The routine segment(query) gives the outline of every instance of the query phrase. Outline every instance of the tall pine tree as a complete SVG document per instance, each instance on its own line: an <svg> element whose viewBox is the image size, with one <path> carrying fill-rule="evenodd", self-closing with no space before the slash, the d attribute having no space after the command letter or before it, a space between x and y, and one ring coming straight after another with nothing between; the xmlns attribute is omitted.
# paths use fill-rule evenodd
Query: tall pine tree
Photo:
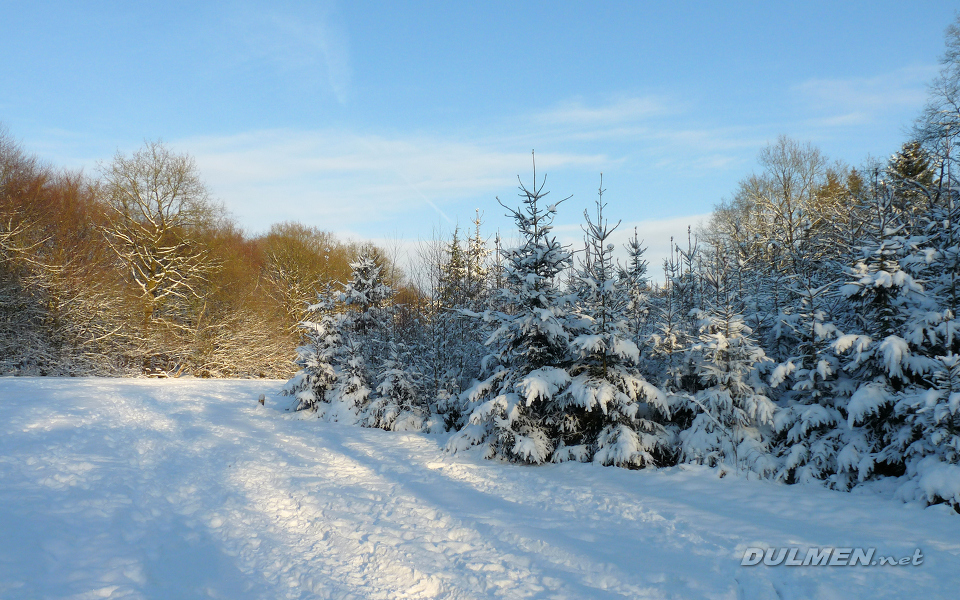
<svg viewBox="0 0 960 600"><path fill-rule="evenodd" d="M562 294L558 284L559 275L571 265L572 255L552 234L552 224L558 203L543 207L545 179L538 183L534 166L534 184L529 188L520 182L521 208L513 209L501 203L513 216L521 237L521 246L506 252L505 285L498 298L505 310L487 310L482 313L466 312L484 320L492 331L486 343L493 350L484 360L487 377L460 396L466 421L447 447L454 451L476 445L483 446L485 456L537 464L550 459L554 451L559 411L558 397L570 383L570 376L566 369L569 364L570 323L569 300Z"/></svg>

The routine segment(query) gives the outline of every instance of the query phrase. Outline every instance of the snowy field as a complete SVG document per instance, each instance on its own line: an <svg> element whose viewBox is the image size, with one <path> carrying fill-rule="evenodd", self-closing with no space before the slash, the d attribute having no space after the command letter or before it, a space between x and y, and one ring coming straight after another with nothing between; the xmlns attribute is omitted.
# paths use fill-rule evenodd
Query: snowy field
<svg viewBox="0 0 960 600"><path fill-rule="evenodd" d="M582 465L524 467L484 462L474 454L451 456L443 452L444 437L393 433L327 424L283 411L289 399L272 396L280 381L236 381L1 378L0 397L0 598L143 598L165 600L184 598L572 598L960 598L960 516L937 506L922 510L871 494L842 494L816 488L747 481L698 467L638 472ZM924 560L920 566L739 566L745 549L749 547L876 547L878 555L905 557L920 549ZM256 403L260 393L268 395L265 408Z"/></svg>

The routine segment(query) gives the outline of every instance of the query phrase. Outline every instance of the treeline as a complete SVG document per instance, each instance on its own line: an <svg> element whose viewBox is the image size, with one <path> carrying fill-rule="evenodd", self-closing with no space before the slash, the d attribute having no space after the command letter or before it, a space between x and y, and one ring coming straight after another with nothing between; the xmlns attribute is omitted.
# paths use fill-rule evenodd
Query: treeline
<svg viewBox="0 0 960 600"><path fill-rule="evenodd" d="M486 456L526 463L585 461L635 468L691 462L719 466L788 482L821 482L842 491L887 476L902 477L897 493L905 500L960 505L960 192L954 143L960 130L960 27L948 30L948 54L912 140L885 162L853 168L831 163L815 148L783 137L760 153L761 172L742 181L732 199L718 206L711 224L679 245L664 266L668 279L663 287L648 284L641 240L634 238L627 246L628 261L615 262L601 188L595 211L584 215L585 246L576 257L550 233L560 203L548 203L537 176L520 188L520 207L504 204L515 219L521 244L512 249L488 248L477 231L464 243L456 237L425 263L432 274L430 302L415 308L398 303L375 260L356 260L349 284L312 307L313 318L302 325L311 342L300 349L300 371L285 387L299 410L316 410L321 417L387 429L453 431L448 448L454 451L478 445Z"/></svg>
<svg viewBox="0 0 960 600"><path fill-rule="evenodd" d="M300 336L296 326L322 286L347 280L350 262L363 252L376 254L384 265L390 262L382 251L367 245L340 241L329 233L297 223L280 223L256 238L245 235L208 193L191 158L171 151L161 143L149 143L134 154L117 156L94 177L45 165L22 150L9 134L0 129L0 374L43 375L191 375L207 377L286 377L292 372L291 361Z"/></svg>

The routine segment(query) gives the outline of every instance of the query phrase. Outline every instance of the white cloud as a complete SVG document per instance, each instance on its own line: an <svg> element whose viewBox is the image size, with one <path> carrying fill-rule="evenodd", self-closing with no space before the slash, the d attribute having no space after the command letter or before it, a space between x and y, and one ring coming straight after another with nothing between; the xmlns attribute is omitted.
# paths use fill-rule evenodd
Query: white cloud
<svg viewBox="0 0 960 600"><path fill-rule="evenodd" d="M811 79L794 86L793 90L814 111L827 111L839 113L830 117L822 124L843 126L863 124L893 110L908 109L917 110L922 107L927 97L927 84L936 73L936 66L917 66L898 70L871 77L858 77L843 79Z"/></svg>
<svg viewBox="0 0 960 600"><path fill-rule="evenodd" d="M666 98L655 96L644 96L640 97L622 97L606 105L594 106L589 106L578 100L570 100L537 114L537 120L552 124L575 125L586 125L615 124L638 121L676 112L676 105L669 102Z"/></svg>
<svg viewBox="0 0 960 600"><path fill-rule="evenodd" d="M861 111L852 112L825 117L810 119L804 122L804 125L815 128L825 128L850 127L869 124L873 118L869 113Z"/></svg>
<svg viewBox="0 0 960 600"><path fill-rule="evenodd" d="M622 97L607 103L588 104L579 99L568 101L538 113L531 120L533 125L529 135L553 145L566 145L572 143L605 144L607 148L621 148L631 155L655 156L658 163L675 167L681 163L687 168L699 172L723 170L745 162L768 141L760 132L763 127L744 125L690 128L690 119L683 120L693 112L696 103L691 100L679 100L662 96L642 96ZM629 159L624 155L612 160L610 164L623 163Z"/></svg>
<svg viewBox="0 0 960 600"><path fill-rule="evenodd" d="M530 154L477 144L426 137L393 138L336 131L311 131L270 130L218 137L200 137L177 141L175 146L192 154L210 187L245 224L294 219L317 224L326 229L349 229L361 223L389 220L421 211L426 207L449 221L443 207L450 201L514 187L516 173L529 170ZM607 159L601 155L564 153L537 153L538 170L585 167L595 169Z"/></svg>
<svg viewBox="0 0 960 600"><path fill-rule="evenodd" d="M247 56L247 60L266 61L278 71L287 75L296 74L303 78L319 77L325 80L330 90L342 106L348 102L352 75L348 32L331 8L317 3L308 11L294 15L278 12L243 11L230 17L246 43L242 53Z"/></svg>
<svg viewBox="0 0 960 600"><path fill-rule="evenodd" d="M638 200L611 209L611 214L635 219L642 214L662 216L703 212L701 198L714 202L718 197L689 186L681 193L663 181L682 175L687 183L703 182L740 164L766 141L746 128L670 128L664 123L601 123L618 118L630 119L654 108L642 101L618 101L609 105L579 106L581 124L567 129L518 115L512 122L472 140L443 135L362 133L355 130L311 130L272 129L217 136L200 136L168 141L170 148L193 155L214 197L221 199L249 233L263 232L273 223L292 219L333 232L359 231L365 236L418 238L438 225L446 228L471 217L476 206L487 210L485 224L509 237L512 224L495 203L495 195L509 203L515 200L518 173L527 184L531 164L530 147L556 150L536 153L538 175L549 173L548 187L558 195L577 194L573 203L590 202L598 173L607 172L616 192ZM685 235L688 218L683 223L640 221L622 224L624 232L636 225L649 243L652 271L658 272L670 234ZM619 133L600 144L583 144L581 134L603 130ZM580 227L576 223L568 233L579 246ZM570 222L579 223L579 210L569 210ZM69 147L70 140L55 136ZM672 198L668 203L654 198Z"/></svg>

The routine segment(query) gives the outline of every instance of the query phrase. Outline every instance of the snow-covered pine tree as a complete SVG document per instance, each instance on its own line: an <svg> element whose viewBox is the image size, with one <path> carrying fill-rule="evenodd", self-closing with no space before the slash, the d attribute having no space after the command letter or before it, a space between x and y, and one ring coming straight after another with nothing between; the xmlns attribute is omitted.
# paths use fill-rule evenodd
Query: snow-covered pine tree
<svg viewBox="0 0 960 600"><path fill-rule="evenodd" d="M391 340L387 345L388 358L382 362L375 392L364 412L362 425L394 431L420 431L434 425L431 420L431 411L422 393L422 375L417 369L411 354L402 343Z"/></svg>
<svg viewBox="0 0 960 600"><path fill-rule="evenodd" d="M647 329L650 312L650 299L649 294L650 288L647 275L648 263L643 257L646 249L635 228L633 235L626 243L627 259L625 263L619 267L618 277L628 297L628 303L626 309L627 321L632 340L639 346L645 342L648 334Z"/></svg>
<svg viewBox="0 0 960 600"><path fill-rule="evenodd" d="M836 455L848 442L845 414L841 409L852 391L853 383L848 374L840 370L840 361L830 348L840 332L830 319L835 303L835 282L824 282L809 277L793 280L788 290L793 296L791 319L782 321L782 326L790 328L790 337L795 345L795 354L777 366L770 377L771 387L780 389L778 403L780 407L774 418L776 437L774 443L781 461L776 474L777 479L790 483L824 481L837 472Z"/></svg>
<svg viewBox="0 0 960 600"><path fill-rule="evenodd" d="M466 274L467 290L466 294L468 302L476 306L483 306L488 298L490 269L487 263L491 253L481 232L482 216L478 209L473 220L474 231L467 241L467 254L466 258L467 268Z"/></svg>
<svg viewBox="0 0 960 600"><path fill-rule="evenodd" d="M484 329L482 321L464 317L460 310L475 312L488 308L490 303L489 272L486 262L490 252L481 233L481 216L478 210L473 221L474 230L466 242L463 277L461 283L461 293L457 302L452 308L451 315L455 320L453 329L456 333L455 346L451 352L456 358L456 375L454 392L458 394L475 382L480 373L480 360L485 352L484 341L487 335Z"/></svg>
<svg viewBox="0 0 960 600"><path fill-rule="evenodd" d="M927 214L933 195L935 173L932 168L931 158L920 143L914 140L903 144L901 150L891 156L886 169L888 184L892 189L895 202L894 208L905 215L905 220L918 220Z"/></svg>
<svg viewBox="0 0 960 600"><path fill-rule="evenodd" d="M719 250L714 255L714 268L704 276L705 283L710 289L708 310L701 314L699 343L693 346L690 353L700 389L690 397L699 410L689 427L680 433L682 461L717 466L727 464L763 475L773 472L774 462L769 456L768 443L776 406L767 396L767 387L761 378L759 366L768 361L763 350L750 337L751 331L745 324L739 308L730 267L726 262L726 254Z"/></svg>
<svg viewBox="0 0 960 600"><path fill-rule="evenodd" d="M433 319L434 351L432 358L432 375L434 392L437 397L448 398L461 392L464 375L464 363L467 353L462 346L466 336L466 325L455 311L465 305L468 295L468 256L464 249L460 239L459 228L455 228L451 240L446 248L446 262L440 267L440 280L439 293L436 303L437 309Z"/></svg>
<svg viewBox="0 0 960 600"><path fill-rule="evenodd" d="M642 252L634 252L633 280L618 278L610 237L619 224L611 226L604 216L602 177L595 220L584 210L586 254L572 277L579 297L576 312L580 322L571 345L576 359L569 371L573 379L567 390L556 397L557 412L548 418L560 439L552 458L555 463L568 460L593 461L602 464L637 468L663 462L663 457L672 455L672 441L663 425L671 416L665 394L643 378L638 369L640 352L632 337L629 323L634 302L640 299L640 294L631 295L631 291L639 292L644 268L637 260Z"/></svg>
<svg viewBox="0 0 960 600"><path fill-rule="evenodd" d="M460 230L458 226L453 231L451 240L446 248L447 260L441 268L439 276L439 288L438 293L440 302L445 306L455 306L460 304L465 293L464 284L467 277L467 257L460 239Z"/></svg>
<svg viewBox="0 0 960 600"><path fill-rule="evenodd" d="M381 268L370 255L364 254L351 264L352 272L351 278L332 305L326 297L310 308L322 316L318 321L305 322L301 325L311 343L299 349L298 365L302 368L285 386L285 394L296 396L296 410L309 409L317 410L321 418L352 423L362 419L370 399L373 382L382 358L390 325L391 312L387 303L394 291L382 281Z"/></svg>
<svg viewBox="0 0 960 600"><path fill-rule="evenodd" d="M804 218L795 229L792 246L783 249L781 263L789 274L781 284L780 304L775 314L775 326L771 329L780 353L789 352L772 371L769 382L777 394L778 410L775 417L774 451L780 458L776 478L789 483L823 481L837 472L836 456L848 440L845 413L841 410L854 387L849 375L840 369L840 361L830 347L840 333L834 321L840 301L836 293L841 281L842 264L836 260L834 245L830 243L838 224L824 217L815 203L811 203L810 210L800 216ZM833 188L822 193L841 193Z"/></svg>
<svg viewBox="0 0 960 600"><path fill-rule="evenodd" d="M299 324L306 342L298 348L295 363L300 369L282 388L282 394L294 396L295 401L293 407L296 411L317 409L320 403L328 402L326 395L337 379L337 369L341 361L342 339L340 333L343 328L344 314L334 312L334 304L331 300L335 295L328 284L318 295L319 301L307 308L307 313L313 319L304 321Z"/></svg>
<svg viewBox="0 0 960 600"><path fill-rule="evenodd" d="M331 408L328 418L339 420L359 420L362 424L373 390L373 384L380 370L392 325L392 310L388 303L394 297L395 291L384 283L381 265L369 254L362 254L351 266L351 279L345 286L340 298L346 312L342 354L343 359L337 379L330 394Z"/></svg>
<svg viewBox="0 0 960 600"><path fill-rule="evenodd" d="M897 491L898 496L907 501L921 501L927 504L947 502L960 512L960 355L951 352L938 358L933 377L933 387L926 389L914 388L900 395L894 410L902 422L891 437L893 442L885 448L887 457L895 452L901 456L905 466L905 481Z"/></svg>
<svg viewBox="0 0 960 600"><path fill-rule="evenodd" d="M908 233L916 238L926 238L926 243L912 243L901 262L904 269L921 278L929 307L910 306L902 336L909 350L898 357L889 356L909 378L908 385L896 393L892 415L885 433L886 445L880 455L884 460L902 464L907 480L899 491L903 499L931 502L947 501L960 511L960 469L957 457L957 356L960 352L960 325L957 321L960 267L960 221L956 142L960 127L960 19L948 27L941 71L931 86L928 104L913 130L921 145L909 143L892 159L887 171L893 187L909 201L900 203L905 213L915 217L910 225L923 224L922 231L912 228Z"/></svg>
<svg viewBox="0 0 960 600"><path fill-rule="evenodd" d="M370 254L364 254L351 264L351 278L341 294L341 301L351 314L351 329L359 335L387 330L390 317L389 302L396 292L384 282L382 267Z"/></svg>
<svg viewBox="0 0 960 600"><path fill-rule="evenodd" d="M859 247L860 255L854 266L845 270L849 281L839 289L855 318L850 329L834 341L833 348L841 357L842 368L856 381L855 389L846 402L840 401L850 429L848 441L837 456L838 473L830 479L835 488L847 489L878 474L883 475L899 474L903 470L902 457L887 444L903 422L895 413L896 399L931 371L932 364L925 352L916 352L924 343L922 332L925 328L915 326L937 308L916 277L925 269L924 262L915 260L918 250L927 245L924 236L910 235L904 220L904 213L897 210L894 188L880 181L878 173L874 179L871 200L864 208L866 226ZM910 329L921 334L908 335Z"/></svg>
<svg viewBox="0 0 960 600"><path fill-rule="evenodd" d="M557 286L557 278L571 263L571 253L552 236L552 223L558 203L543 208L545 179L538 184L534 164L534 183L530 189L521 182L519 186L523 207L515 210L501 203L514 218L521 236L521 246L506 252L505 289L501 290L499 299L505 310L488 309L482 313L464 312L482 318L493 331L486 342L492 351L484 360L487 377L460 395L464 414L468 416L462 427L449 441L448 449L456 451L477 445L482 446L486 457L499 457L513 461L538 464L550 459L555 447L558 416L557 396L570 384L570 376L566 369L569 363L570 319L568 303Z"/></svg>
<svg viewBox="0 0 960 600"><path fill-rule="evenodd" d="M698 262L700 246L688 237L688 250L682 252L672 237L670 258L664 260L665 284L652 299L651 307L653 316L651 333L646 344L649 349L650 372L660 374L656 384L670 394L696 391L697 379L687 351L696 340L697 322L695 316L702 300L701 287L697 280L699 276L694 272L694 267Z"/></svg>
<svg viewBox="0 0 960 600"><path fill-rule="evenodd" d="M428 326L433 342L426 352L428 381L437 409L452 428L460 428L464 417L458 396L474 383L480 374L480 360L486 352L483 342L487 335L482 320L464 317L463 310L471 314L488 306L489 290L485 260L489 253L480 232L480 212L474 221L475 229L464 245L460 243L459 228L454 230L452 240L444 246L443 257L437 267L439 284L433 300L434 310Z"/></svg>
<svg viewBox="0 0 960 600"><path fill-rule="evenodd" d="M909 347L910 384L896 394L894 417L881 455L886 462L904 466L907 481L899 491L901 498L929 503L948 502L960 511L960 417L960 322L956 317L958 294L957 283L960 234L960 190L948 163L936 182L931 173L914 173L915 178L903 182L913 186L916 194L925 197L926 214L922 215L927 243L923 247L914 246L904 262L923 276L928 305L926 310L913 310L906 321L903 336ZM944 146L949 153L950 145L948 141Z"/></svg>
<svg viewBox="0 0 960 600"><path fill-rule="evenodd" d="M375 371L368 362L362 337L353 332L343 336L344 344L339 352L341 360L336 371L336 378L331 390L327 395L328 402L318 407L318 417L331 421L345 422L350 424L363 423L364 415L370 401Z"/></svg>

